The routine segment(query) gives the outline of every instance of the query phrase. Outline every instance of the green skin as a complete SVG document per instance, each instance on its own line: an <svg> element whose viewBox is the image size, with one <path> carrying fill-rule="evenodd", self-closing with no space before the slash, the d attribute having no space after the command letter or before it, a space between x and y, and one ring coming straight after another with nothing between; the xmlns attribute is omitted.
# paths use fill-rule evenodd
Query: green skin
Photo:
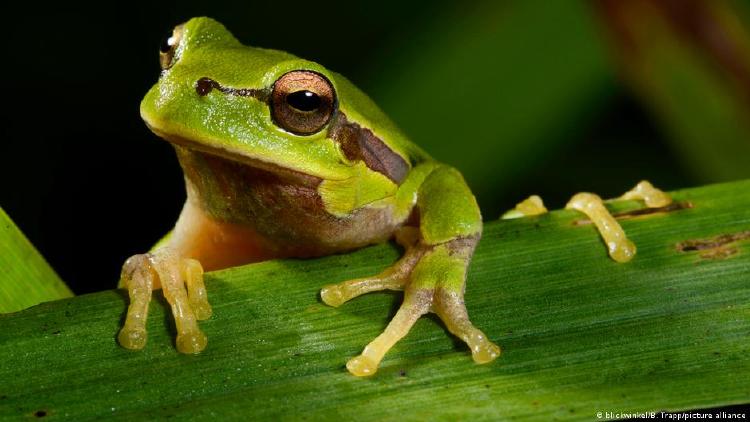
<svg viewBox="0 0 750 422"><path fill-rule="evenodd" d="M422 314L435 311L446 323L447 328L469 344L476 362L489 362L499 355L500 350L470 323L463 301L466 271L483 226L476 200L458 171L435 161L405 137L373 102L345 78L319 65L283 52L244 46L216 20L195 17L175 30L173 48L158 82L148 91L141 104L141 116L154 133L174 144L186 178L188 200L173 232L148 253L132 257L125 263L121 284L130 290L131 304L119 343L137 350L145 345L145 316L151 289L161 286L173 308L178 328L178 350L197 354L207 343L194 321L211 315L201 277L202 268L209 270L280 257L311 257L346 251L394 238L406 248L403 259L377 276L327 286L320 292L324 301L333 307L366 292L386 289L405 290L404 304L384 332L346 365L354 375L372 375L386 351L405 334ZM315 72L329 81L337 100L329 122L317 132L306 135L293 134L274 119L268 96L281 76L298 70ZM373 161L347 155L332 127L345 121L379 140L381 159L408 166L401 180L373 169ZM232 95L217 88L200 93L197 87L201 78L209 78L222 87L235 90L256 90L261 96Z"/></svg>

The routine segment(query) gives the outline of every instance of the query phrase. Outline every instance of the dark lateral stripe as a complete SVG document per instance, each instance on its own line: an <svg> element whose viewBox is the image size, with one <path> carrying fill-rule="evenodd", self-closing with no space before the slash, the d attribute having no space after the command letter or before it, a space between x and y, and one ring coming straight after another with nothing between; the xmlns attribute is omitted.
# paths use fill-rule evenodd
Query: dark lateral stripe
<svg viewBox="0 0 750 422"><path fill-rule="evenodd" d="M242 88L237 89L237 88L224 87L216 81L208 77L204 77L196 81L195 88L199 96L204 96L209 94L214 88L225 94L239 96L253 97L261 101L265 102L268 97L267 91L262 89Z"/></svg>
<svg viewBox="0 0 750 422"><path fill-rule="evenodd" d="M356 123L348 121L344 113L339 110L329 131L329 137L340 144L342 150L347 158L352 161L361 160L371 169L384 175L399 185L409 172L409 165L403 158L392 150L370 130L362 127Z"/></svg>

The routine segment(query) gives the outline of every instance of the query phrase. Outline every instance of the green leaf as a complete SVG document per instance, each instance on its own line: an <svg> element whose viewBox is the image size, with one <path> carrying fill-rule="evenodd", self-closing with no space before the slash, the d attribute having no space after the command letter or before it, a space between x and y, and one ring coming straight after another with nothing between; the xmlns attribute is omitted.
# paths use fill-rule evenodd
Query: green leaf
<svg viewBox="0 0 750 422"><path fill-rule="evenodd" d="M66 298L73 296L72 292L62 281L4 211L0 207L0 313L15 312L43 302Z"/></svg>
<svg viewBox="0 0 750 422"><path fill-rule="evenodd" d="M143 351L122 350L114 341L128 302L123 291L108 291L40 305L24 311L0 316L0 420L36 414L78 420L112 417L125 420L182 417L209 419L407 420L594 419L597 411L635 411L705 407L750 402L750 342L750 239L744 238L750 231L750 180L675 192L675 199L693 207L620 220L639 250L633 262L618 265L609 258L592 224L574 224L583 217L572 211L557 211L538 217L488 223L470 272L466 300L473 321L505 349L502 357L487 365L474 365L464 344L449 335L436 318L422 318L407 337L393 348L374 377L363 379L348 375L343 364L382 330L400 302L400 293L369 294L335 309L323 305L317 296L321 285L377 272L397 258L397 249L389 244L320 259L272 261L206 274L214 316L201 324L209 338L208 349L194 357L175 352L173 321L163 300L153 302L148 324L150 339ZM628 201L611 204L617 212L640 208L638 203ZM713 239L713 243L687 242L697 239Z"/></svg>

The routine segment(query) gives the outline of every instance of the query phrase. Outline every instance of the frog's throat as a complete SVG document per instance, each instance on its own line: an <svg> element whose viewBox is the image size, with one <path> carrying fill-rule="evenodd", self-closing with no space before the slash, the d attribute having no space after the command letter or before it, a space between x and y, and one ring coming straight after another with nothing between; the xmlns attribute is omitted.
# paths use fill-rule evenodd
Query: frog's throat
<svg viewBox="0 0 750 422"><path fill-rule="evenodd" d="M179 136L166 133L161 131L147 123L148 128L161 138L173 144L181 147L219 157L227 160L237 162L258 169L282 176L289 180L293 181L297 184L310 187L318 187L323 178L308 174L276 164L245 155L238 151L234 151L230 149L205 144L198 141Z"/></svg>

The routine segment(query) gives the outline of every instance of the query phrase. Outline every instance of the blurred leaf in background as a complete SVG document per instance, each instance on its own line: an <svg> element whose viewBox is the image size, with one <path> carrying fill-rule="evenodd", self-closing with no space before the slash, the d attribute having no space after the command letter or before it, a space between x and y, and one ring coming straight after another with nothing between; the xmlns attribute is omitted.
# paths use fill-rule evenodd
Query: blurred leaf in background
<svg viewBox="0 0 750 422"><path fill-rule="evenodd" d="M363 78L377 81L370 93L410 136L436 158L456 166L462 171L478 197L483 209L498 213L503 193L510 189L548 158L560 152L563 144L575 142L602 104L613 95L613 73L592 12L585 2L518 1L514 2L487 2L448 6L410 39L403 40L396 56L382 57L395 65L373 68L372 76Z"/></svg>
<svg viewBox="0 0 750 422"><path fill-rule="evenodd" d="M747 32L743 26L744 10L740 3L704 1L604 1L549 2L541 1L488 2L445 6L442 11L418 23L411 37L398 39L398 45L383 49L369 73L359 79L370 81L369 92L411 137L437 158L460 168L477 195L487 218L493 218L512 198L538 190L559 200L578 189L602 190L611 197L643 177L669 187L750 177L750 135L747 108L750 92Z"/></svg>
<svg viewBox="0 0 750 422"><path fill-rule="evenodd" d="M739 2L696 0L608 0L593 3L598 7L603 24L607 29L625 80L665 129L674 152L702 182L710 182L750 177L750 45L747 30L742 21L746 12Z"/></svg>

